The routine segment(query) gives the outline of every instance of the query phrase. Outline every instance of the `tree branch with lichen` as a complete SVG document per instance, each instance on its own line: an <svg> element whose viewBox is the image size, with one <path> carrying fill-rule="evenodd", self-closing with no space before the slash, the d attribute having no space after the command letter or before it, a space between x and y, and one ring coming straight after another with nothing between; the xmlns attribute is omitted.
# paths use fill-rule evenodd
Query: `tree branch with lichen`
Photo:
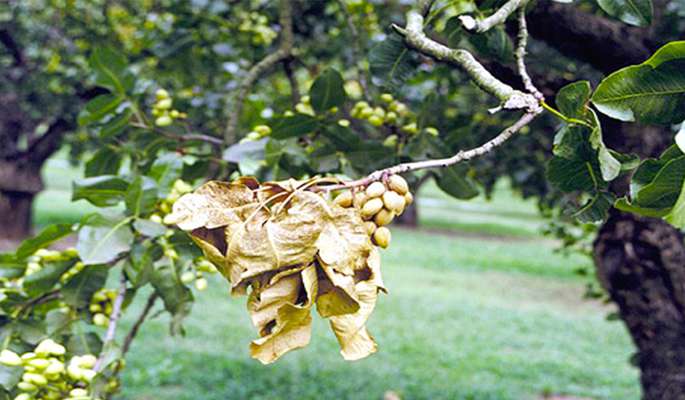
<svg viewBox="0 0 685 400"><path fill-rule="evenodd" d="M451 157L439 159L434 159L414 162L404 163L375 171L363 178L334 185L323 186L322 189L328 191L365 186L375 181L381 180L388 176L398 174L424 169L435 168L444 168L485 155L508 140L517 132L522 128L530 123L541 111L541 110L527 112L522 116L512 125L508 127L495 137L482 145L468 150L460 151Z"/></svg>
<svg viewBox="0 0 685 400"><path fill-rule="evenodd" d="M528 37L528 33L525 12L525 2L519 9L518 13L519 29L517 37L518 41L515 52L515 56L517 67L517 69L526 90L532 94L540 101L544 101L544 97L542 94L534 84L528 72L525 64L525 60Z"/></svg>
<svg viewBox="0 0 685 400"><path fill-rule="evenodd" d="M538 101L532 94L519 91L508 85L495 77L468 51L464 49L452 49L427 37L423 30L424 18L421 13L415 10L407 12L407 22L405 28L394 26L395 30L404 36L406 45L427 56L434 58L439 61L448 62L459 66L470 78L475 84L488 93L496 97L502 102L505 109L524 109L533 110L539 107Z"/></svg>
<svg viewBox="0 0 685 400"><path fill-rule="evenodd" d="M280 0L280 6L279 23L281 27L280 43L278 49L261 60L252 66L238 88L235 98L232 104L227 125L224 134L224 144L227 145L233 144L237 138L237 132L239 121L244 103L253 86L259 78L261 78L265 72L278 63L283 61L292 56L292 51L294 44L294 39L292 23L292 4L293 0Z"/></svg>
<svg viewBox="0 0 685 400"><path fill-rule="evenodd" d="M482 89L498 98L503 104L503 109L518 109L526 111L515 123L503 130L499 135L480 146L467 150L463 150L448 158L436 159L405 163L378 170L360 179L321 187L327 191L364 186L392 175L430 168L445 168L487 154L510 139L513 135L531 122L538 115L543 112L544 98L532 82L525 67L525 59L528 34L525 19L525 11L522 6L519 18L519 40L516 50L517 67L528 93L516 90L495 77L466 50L449 48L427 37L423 31L424 16L428 14L432 1L420 0L416 9L408 12L406 27L402 28L395 25L394 27L405 39L406 44L425 55L432 57L438 60L458 65ZM522 4L518 1L517 6Z"/></svg>
<svg viewBox="0 0 685 400"><path fill-rule="evenodd" d="M466 30L479 33L485 32L491 29L495 26L504 23L508 17L518 9L524 7L527 1L528 0L509 0L491 15L483 19L477 19L468 15L460 16L459 19Z"/></svg>

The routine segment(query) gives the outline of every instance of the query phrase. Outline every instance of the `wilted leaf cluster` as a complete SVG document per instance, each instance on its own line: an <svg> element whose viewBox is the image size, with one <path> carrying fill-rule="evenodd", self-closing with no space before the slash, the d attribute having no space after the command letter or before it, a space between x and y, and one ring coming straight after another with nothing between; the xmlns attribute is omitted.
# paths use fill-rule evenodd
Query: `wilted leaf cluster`
<svg viewBox="0 0 685 400"><path fill-rule="evenodd" d="M260 337L251 343L251 355L264 363L273 362L288 351L308 345L311 334L311 309L315 304L319 315L328 319L341 347L341 353L346 360L360 359L376 352L376 343L364 325L373 310L379 291L385 290L381 279L379 250L373 244L366 229L359 208L346 208L328 200L322 191L315 191L320 180L273 182L260 183L254 178L244 177L232 182L211 181L177 200L167 220L190 232L193 239L230 283L232 294L248 295L247 308Z"/></svg>

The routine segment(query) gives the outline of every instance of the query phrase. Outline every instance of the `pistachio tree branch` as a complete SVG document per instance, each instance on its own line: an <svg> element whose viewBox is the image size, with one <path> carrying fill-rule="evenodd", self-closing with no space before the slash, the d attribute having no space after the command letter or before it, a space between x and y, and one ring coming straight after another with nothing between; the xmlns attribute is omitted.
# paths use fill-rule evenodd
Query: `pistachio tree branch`
<svg viewBox="0 0 685 400"><path fill-rule="evenodd" d="M117 325L121 315L122 307L126 293L126 278L123 272L120 281L120 286L115 299L113 303L112 310L102 347L103 349L95 364L93 369L97 372L100 372L104 366L103 364L105 360L106 354L109 348L113 343L115 339Z"/></svg>
<svg viewBox="0 0 685 400"><path fill-rule="evenodd" d="M268 70L276 64L285 60L291 57L294 43L294 38L292 24L292 2L295 0L280 0L280 8L279 23L281 27L280 43L278 49L261 60L252 66L238 88L235 98L231 105L228 122L224 134L224 144L229 145L235 142L237 138L237 129L244 102L257 80Z"/></svg>
<svg viewBox="0 0 685 400"><path fill-rule="evenodd" d="M139 316L131 329L126 336L122 348L122 357L127 353L133 340L152 309L158 297L159 297L155 291L148 298L145 306L143 310Z"/></svg>
<svg viewBox="0 0 685 400"><path fill-rule="evenodd" d="M496 97L502 102L505 109L526 109L531 111L539 108L538 100L531 94L518 91L495 77L469 52L463 49L452 49L427 37L423 31L424 16L416 10L412 10L407 13L406 28L394 27L400 34L404 35L407 45L423 54L445 62L456 64L466 73L477 86Z"/></svg>
<svg viewBox="0 0 685 400"><path fill-rule="evenodd" d="M525 65L525 60L528 37L528 33L525 12L525 3L518 9L518 19L519 23L518 40L517 46L515 52L515 56L517 67L517 69L526 90L532 94L540 101L544 100L544 97L538 88L534 85Z"/></svg>
<svg viewBox="0 0 685 400"><path fill-rule="evenodd" d="M423 169L436 168L444 168L487 154L497 147L503 144L522 128L530 123L536 116L542 112L541 108L524 113L513 125L505 129L495 137L482 145L475 148L460 151L451 157L446 158L404 163L383 169L377 170L363 178L334 185L321 186L321 189L328 191L365 186L391 175L400 174Z"/></svg>
<svg viewBox="0 0 685 400"><path fill-rule="evenodd" d="M509 0L491 15L483 19L476 19L471 16L466 15L458 17L465 29L471 31L481 33L485 32L502 23L515 11L525 5L526 0Z"/></svg>

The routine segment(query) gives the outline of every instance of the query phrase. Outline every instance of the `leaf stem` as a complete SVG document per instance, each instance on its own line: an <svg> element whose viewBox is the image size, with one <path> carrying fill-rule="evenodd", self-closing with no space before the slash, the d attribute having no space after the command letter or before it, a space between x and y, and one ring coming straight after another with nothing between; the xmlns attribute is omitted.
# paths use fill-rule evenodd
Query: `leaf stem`
<svg viewBox="0 0 685 400"><path fill-rule="evenodd" d="M589 123L585 121L574 118L568 117L563 114L559 111L552 107L547 103L543 100L544 101L540 101L541 106L546 110L553 114L553 115L567 123L572 124L581 125L593 129L594 127Z"/></svg>

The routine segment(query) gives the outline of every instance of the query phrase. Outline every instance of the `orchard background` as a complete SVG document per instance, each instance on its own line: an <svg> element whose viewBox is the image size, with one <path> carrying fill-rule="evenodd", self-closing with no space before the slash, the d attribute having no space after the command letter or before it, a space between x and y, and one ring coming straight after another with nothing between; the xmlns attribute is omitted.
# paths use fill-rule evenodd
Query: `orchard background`
<svg viewBox="0 0 685 400"><path fill-rule="evenodd" d="M0 4L0 247L0 399L248 398L681 399L685 397L685 250L681 229L685 227L685 44L685 3L679 0L497 1L231 0L7 0ZM228 292L248 294L248 310ZM332 333L313 309L331 321Z"/></svg>

